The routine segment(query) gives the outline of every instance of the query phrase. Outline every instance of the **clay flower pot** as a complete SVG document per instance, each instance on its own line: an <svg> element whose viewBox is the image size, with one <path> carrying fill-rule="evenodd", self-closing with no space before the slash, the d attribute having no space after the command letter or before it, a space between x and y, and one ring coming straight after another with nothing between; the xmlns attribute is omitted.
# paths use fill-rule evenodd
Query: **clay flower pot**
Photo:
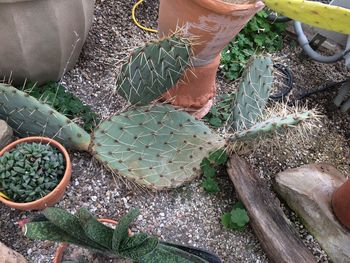
<svg viewBox="0 0 350 263"><path fill-rule="evenodd" d="M335 214L338 220L349 230L350 230L350 180L348 180L332 194L332 207Z"/></svg>
<svg viewBox="0 0 350 263"><path fill-rule="evenodd" d="M93 20L93 13L95 0L0 0L0 34L1 38L0 53L0 79L12 77L15 84L23 84L25 79L42 83L49 80L56 80L60 79L65 70L72 68L75 64L78 58Z"/></svg>
<svg viewBox="0 0 350 263"><path fill-rule="evenodd" d="M49 144L55 147L63 154L65 161L66 168L62 179L55 189L47 195L37 200L31 202L23 203L19 203L12 201L0 196L0 201L6 205L12 208L28 211L33 210L41 210L47 207L53 206L55 204L62 198L65 192L66 186L69 184L71 176L71 163L69 155L67 151L61 144L54 140L49 138L43 137L28 137L13 142L8 145L0 151L0 157L6 152L10 150L20 143L40 142Z"/></svg>
<svg viewBox="0 0 350 263"><path fill-rule="evenodd" d="M181 28L184 35L194 39L193 51L194 51L193 67L191 70L194 74L189 73L184 76L177 86L164 95L164 99L172 98L172 104L178 106L189 109L188 111L197 112L197 118L203 117L210 109L212 102L210 101L216 93L215 77L220 61L220 54L223 49L239 32L254 15L264 7L263 2L251 0L241 1L244 4L235 4L217 0L160 0L159 19L158 29L160 37L171 34Z"/></svg>
<svg viewBox="0 0 350 263"><path fill-rule="evenodd" d="M68 247L69 244L65 243L61 243L58 247L55 253L54 259L53 263L61 263L64 255L64 253ZM109 219L107 219L101 218L103 219L98 219L99 222L113 224L113 225L117 225L118 223L117 221ZM130 229L129 230L129 236L132 236L132 233Z"/></svg>

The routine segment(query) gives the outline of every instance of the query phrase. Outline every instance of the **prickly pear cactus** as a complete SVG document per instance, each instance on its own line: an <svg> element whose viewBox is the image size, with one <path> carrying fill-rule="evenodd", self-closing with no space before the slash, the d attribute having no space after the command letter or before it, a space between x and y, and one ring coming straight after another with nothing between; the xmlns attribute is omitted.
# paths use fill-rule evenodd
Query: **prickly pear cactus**
<svg viewBox="0 0 350 263"><path fill-rule="evenodd" d="M291 114L284 117L277 117L266 120L258 123L248 129L241 131L236 132L233 136L230 136L229 141L242 140L253 139L261 135L268 133L272 133L272 132L294 127L300 124L304 121L308 119L315 118L315 114L310 111L305 111L307 112Z"/></svg>
<svg viewBox="0 0 350 263"><path fill-rule="evenodd" d="M113 117L102 123L94 133L92 151L96 158L101 161L108 167L117 173L143 186L154 189L159 190L177 187L193 179L199 174L200 164L205 156L206 158L210 152L220 148L224 146L224 140L217 135L212 133L210 129L201 122L196 120L190 115L184 112L179 111L168 105L155 105L151 106L138 107Z"/></svg>
<svg viewBox="0 0 350 263"><path fill-rule="evenodd" d="M133 104L146 105L157 98L173 86L174 86L189 65L190 61L191 50L189 41L174 35L172 37L166 38L157 42L149 43L145 47L139 48L130 56L127 62L122 67L121 72L117 80L116 87L116 91L129 102Z"/></svg>
<svg viewBox="0 0 350 263"><path fill-rule="evenodd" d="M323 4L319 2L314 1L296 0L264 0L264 3L271 9L279 13L280 14L301 22L307 24L320 28L327 30L345 34L350 34L350 10L348 9L332 5Z"/></svg>
<svg viewBox="0 0 350 263"><path fill-rule="evenodd" d="M269 97L269 92L273 81L272 68L272 60L268 57L258 57L251 60L251 61L242 78L234 105L232 125L234 130L239 131L249 128L256 123L259 117L261 117Z"/></svg>
<svg viewBox="0 0 350 263"><path fill-rule="evenodd" d="M87 150L90 142L90 136L81 128L66 117L53 109L49 106L39 101L25 93L9 85L4 84L0 84L0 118L5 120L19 135L26 136L32 135L37 136L46 136L58 140L66 146L80 150Z"/></svg>

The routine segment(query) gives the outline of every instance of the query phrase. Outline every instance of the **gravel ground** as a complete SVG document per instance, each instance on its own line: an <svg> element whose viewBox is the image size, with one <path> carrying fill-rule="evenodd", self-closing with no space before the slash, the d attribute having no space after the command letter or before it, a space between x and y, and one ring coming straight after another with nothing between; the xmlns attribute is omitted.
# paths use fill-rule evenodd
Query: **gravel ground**
<svg viewBox="0 0 350 263"><path fill-rule="evenodd" d="M222 191L218 194L210 195L204 192L200 186L200 180L176 190L166 192L154 193L138 188L115 177L103 168L86 153L71 152L73 167L72 181L64 198L57 206L74 212L82 206L99 216L117 219L132 207L141 208L141 215L131 230L136 231L145 231L164 239L209 249L219 255L223 261L231 263L242 262L262 263L268 261L258 241L250 227L243 231L231 231L223 229L219 219L222 213L231 209L232 205L237 201L235 191L223 168L217 173ZM124 101L116 95L111 94L121 60L125 58L131 49L153 36L138 29L131 21L130 16L133 1L97 0L94 23L83 51L80 61L74 69L67 73L62 82L67 88L78 96L104 118L121 110L125 105ZM260 176L270 184L277 173L287 168L315 162L328 162L333 164L343 172L350 174L350 116L335 109L330 99L335 93L329 92L310 97L308 107L318 106L319 111L326 116L321 119L319 133L310 135L305 142L288 138L278 137L284 148L279 147L277 143L263 143L252 152L244 156ZM344 68L342 64L324 65L298 58L299 49L287 44L283 51L274 55L274 60L289 65L295 77L295 93L312 89L327 81L339 81L350 75ZM0 203L0 240L21 253L28 258L29 262L37 263L52 262L56 245L49 242L32 241L23 237L16 222L29 214L8 209ZM305 229L292 212L285 208L286 213L299 231L300 235L320 262L328 262L327 257L315 240ZM158 1L149 1L141 7L138 15L143 23L155 28ZM219 92L233 91L236 86L219 77Z"/></svg>

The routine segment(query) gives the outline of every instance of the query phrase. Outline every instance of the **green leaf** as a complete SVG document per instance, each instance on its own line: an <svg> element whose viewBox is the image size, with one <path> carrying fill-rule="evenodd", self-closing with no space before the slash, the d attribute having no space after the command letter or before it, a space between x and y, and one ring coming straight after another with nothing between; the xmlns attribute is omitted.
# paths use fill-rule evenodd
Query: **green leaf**
<svg viewBox="0 0 350 263"><path fill-rule="evenodd" d="M213 127L217 127L217 128L222 126L223 123L221 119L217 117L212 117L212 119L211 117L209 121L210 125L212 125Z"/></svg>
<svg viewBox="0 0 350 263"><path fill-rule="evenodd" d="M210 154L209 158L208 158L210 162L215 164L216 165L222 165L226 163L228 159L228 156L225 150L221 149L218 150Z"/></svg>
<svg viewBox="0 0 350 263"><path fill-rule="evenodd" d="M221 218L221 222L224 227L228 229L239 230L243 230L245 227L249 222L249 217L246 210L241 202L237 202L234 206L231 212L227 213L224 213Z"/></svg>
<svg viewBox="0 0 350 263"><path fill-rule="evenodd" d="M220 190L219 186L215 178L209 177L208 178L204 178L202 182L202 186L207 192L212 193L218 193Z"/></svg>
<svg viewBox="0 0 350 263"><path fill-rule="evenodd" d="M78 217L75 216L62 209L58 208L46 208L43 212L43 213L48 220L63 231L70 234L73 237L78 240L86 246L89 246L93 248L100 249L104 249L99 245L97 244L87 237L82 226L79 221ZM85 209L80 209L83 210Z"/></svg>
<svg viewBox="0 0 350 263"><path fill-rule="evenodd" d="M112 249L115 251L119 251L122 243L124 241L128 238L128 228L131 223L137 218L139 214L139 210L137 209L133 209L129 211L129 213L124 216L120 219L118 224L115 229L113 234L112 245Z"/></svg>
<svg viewBox="0 0 350 263"><path fill-rule="evenodd" d="M232 229L231 214L232 213L224 213L221 217L221 223L225 228Z"/></svg>
<svg viewBox="0 0 350 263"><path fill-rule="evenodd" d="M212 178L215 177L216 173L216 169L214 167L208 166L203 166L202 169L204 177L208 178Z"/></svg>
<svg viewBox="0 0 350 263"><path fill-rule="evenodd" d="M120 254L125 257L138 261L144 256L150 253L157 247L158 243L158 239L154 237L150 237L146 234L142 233L140 234L135 235L132 237L128 237L123 243L119 251Z"/></svg>

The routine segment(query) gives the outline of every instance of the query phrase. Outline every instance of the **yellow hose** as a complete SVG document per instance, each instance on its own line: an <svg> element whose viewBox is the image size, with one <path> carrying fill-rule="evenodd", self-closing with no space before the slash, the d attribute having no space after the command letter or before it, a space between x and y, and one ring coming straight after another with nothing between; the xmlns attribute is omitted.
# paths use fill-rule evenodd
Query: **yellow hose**
<svg viewBox="0 0 350 263"><path fill-rule="evenodd" d="M144 30L149 32L156 33L159 31L154 29L153 29L142 26L137 20L136 17L135 12L137 8L144 0L140 0L133 6L132 11L132 18L135 24L140 28Z"/></svg>

